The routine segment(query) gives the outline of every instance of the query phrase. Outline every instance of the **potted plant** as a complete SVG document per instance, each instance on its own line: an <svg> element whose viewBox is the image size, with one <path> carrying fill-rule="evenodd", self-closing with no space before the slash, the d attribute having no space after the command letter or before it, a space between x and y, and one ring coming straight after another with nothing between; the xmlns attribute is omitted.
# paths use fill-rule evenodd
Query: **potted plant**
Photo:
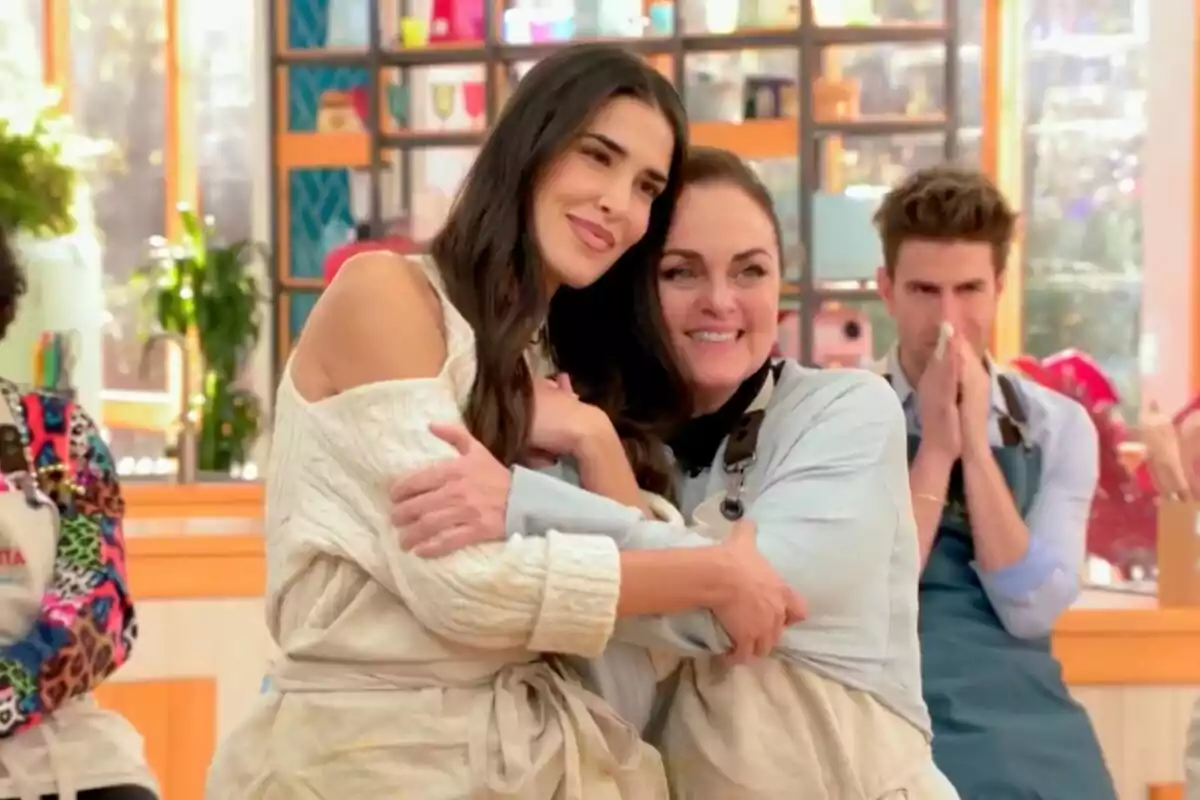
<svg viewBox="0 0 1200 800"><path fill-rule="evenodd" d="M198 362L199 385L184 387L190 393L191 413L196 418L196 471L224 478L247 462L261 427L261 401L240 383L244 369L259 340L262 326L261 291L253 269L255 261L265 256L265 246L248 240L222 244L211 217L201 219L191 208L181 207L178 212L183 233L175 243L159 236L151 240L151 259L134 274L135 289L141 293L149 319L158 333L187 343L188 355Z"/></svg>

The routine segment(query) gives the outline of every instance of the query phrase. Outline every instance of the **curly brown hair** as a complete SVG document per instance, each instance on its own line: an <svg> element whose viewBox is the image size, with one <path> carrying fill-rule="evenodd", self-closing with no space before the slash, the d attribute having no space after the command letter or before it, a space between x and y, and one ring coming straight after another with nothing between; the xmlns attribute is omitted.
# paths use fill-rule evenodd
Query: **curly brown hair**
<svg viewBox="0 0 1200 800"><path fill-rule="evenodd" d="M904 242L913 239L949 242L955 241L985 243L991 246L996 276L1004 272L1019 216L992 180L980 171L952 165L942 165L916 171L886 194L873 219L882 239L885 269L888 276L893 277L899 251Z"/></svg>
<svg viewBox="0 0 1200 800"><path fill-rule="evenodd" d="M16 317L21 297L25 294L27 287L26 278L15 250L10 243L9 234L0 225L0 341L4 338L10 325Z"/></svg>

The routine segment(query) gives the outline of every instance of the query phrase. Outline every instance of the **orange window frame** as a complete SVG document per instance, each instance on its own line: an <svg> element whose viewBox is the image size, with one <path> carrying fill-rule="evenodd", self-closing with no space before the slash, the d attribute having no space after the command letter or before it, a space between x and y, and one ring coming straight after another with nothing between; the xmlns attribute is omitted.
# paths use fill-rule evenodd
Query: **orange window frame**
<svg viewBox="0 0 1200 800"><path fill-rule="evenodd" d="M986 0L984 5L983 36L981 51L982 115L981 169L994 179L1008 197L1020 199L1024 196L1023 177L1024 145L1022 108L1024 85L1022 50L1023 42L1020 7L1025 0ZM1022 227L1011 251L1007 267L1005 289L1001 296L992 339L992 355L1003 364L1022 354L1023 336L1024 231Z"/></svg>

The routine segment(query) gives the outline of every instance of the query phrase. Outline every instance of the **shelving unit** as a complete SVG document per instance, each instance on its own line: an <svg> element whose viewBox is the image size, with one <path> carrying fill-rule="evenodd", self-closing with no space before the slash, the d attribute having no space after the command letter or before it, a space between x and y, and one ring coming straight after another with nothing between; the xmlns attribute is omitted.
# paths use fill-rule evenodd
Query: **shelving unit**
<svg viewBox="0 0 1200 800"><path fill-rule="evenodd" d="M272 119L274 296L279 317L277 357L283 359L322 286L320 265L326 251L347 238L357 224L368 224L373 236L400 235L420 245L441 222L462 174L520 72L519 68L572 41L613 41L639 54L673 81L689 110L692 143L730 148L756 165L776 197L788 243L785 304L795 315L785 349L810 362L823 339L817 324L844 325L847 309L876 298L872 280L880 256L870 217L881 191L913 165L907 161L914 143L935 144L934 161L958 156L959 14L957 0L880 0L838 3L777 0L605 0L625 7L626 17L601 16L597 0L271 0ZM917 53L934 74L916 88L894 85L886 64L897 53ZM854 159L867 151L887 168L864 167ZM444 31L440 42L421 37L421 28Z"/></svg>

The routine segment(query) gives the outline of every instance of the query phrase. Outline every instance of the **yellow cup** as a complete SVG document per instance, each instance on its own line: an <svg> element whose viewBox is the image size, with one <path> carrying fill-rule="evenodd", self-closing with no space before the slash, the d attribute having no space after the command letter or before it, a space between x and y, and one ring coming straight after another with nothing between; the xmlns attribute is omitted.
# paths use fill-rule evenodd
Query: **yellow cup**
<svg viewBox="0 0 1200 800"><path fill-rule="evenodd" d="M404 48L420 48L426 46L428 42L427 22L423 19L412 17L404 17L401 21L401 43Z"/></svg>

